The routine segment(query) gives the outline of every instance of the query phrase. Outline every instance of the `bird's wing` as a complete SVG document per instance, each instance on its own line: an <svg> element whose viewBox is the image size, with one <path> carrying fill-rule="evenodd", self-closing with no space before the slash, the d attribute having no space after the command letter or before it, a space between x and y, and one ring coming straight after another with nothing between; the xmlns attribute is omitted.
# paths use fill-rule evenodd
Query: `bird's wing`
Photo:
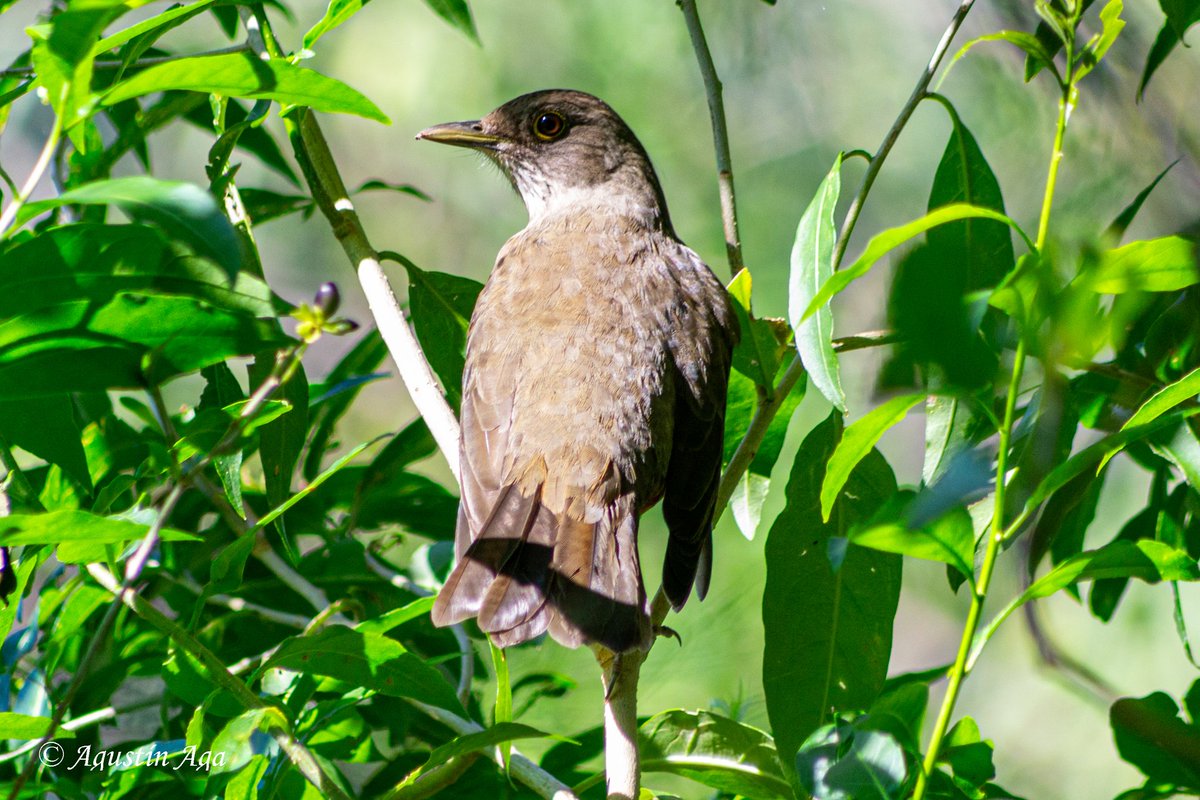
<svg viewBox="0 0 1200 800"><path fill-rule="evenodd" d="M682 291L688 301L682 305L671 325L670 347L674 362L676 383L672 451L665 482L663 509L670 535L663 570L663 588L676 611L686 602L694 582L699 598L706 594L711 573L711 534L715 499L721 473L726 397L732 355L739 333L724 287L692 251L680 244L677 265Z"/></svg>

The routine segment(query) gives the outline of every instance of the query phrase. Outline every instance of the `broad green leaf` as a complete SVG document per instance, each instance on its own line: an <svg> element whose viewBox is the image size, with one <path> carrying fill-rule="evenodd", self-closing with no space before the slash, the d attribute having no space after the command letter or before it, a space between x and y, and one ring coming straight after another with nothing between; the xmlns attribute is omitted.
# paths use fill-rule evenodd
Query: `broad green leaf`
<svg viewBox="0 0 1200 800"><path fill-rule="evenodd" d="M821 727L803 743L796 757L796 769L802 788L815 800L891 800L898 797L897 791L907 776L903 749L893 735L884 731L864 728L859 724L837 723Z"/></svg>
<svg viewBox="0 0 1200 800"><path fill-rule="evenodd" d="M453 406L457 407L461 393L461 386L467 329L475 303L482 286L478 282L455 275L425 271L403 258L409 279L409 299L414 329L423 351L442 383Z"/></svg>
<svg viewBox="0 0 1200 800"><path fill-rule="evenodd" d="M315 633L285 640L279 649L265 664L264 668L283 667L306 673L325 676L386 695L412 698L466 716L452 688L438 671L411 653L401 643L380 634L360 632L340 625L332 625Z"/></svg>
<svg viewBox="0 0 1200 800"><path fill-rule="evenodd" d="M479 43L479 37L468 5L466 0L425 0L426 5L445 21L465 34L475 42Z"/></svg>
<svg viewBox="0 0 1200 800"><path fill-rule="evenodd" d="M1006 225L989 219L969 218L930 229L925 237L936 258L954 262L955 290L960 297L966 293L996 286L1012 268L1015 262L1011 231ZM948 100L943 103L950 117L953 128L936 171L927 206L928 212L955 203L965 203L1006 213L999 183L977 142Z"/></svg>
<svg viewBox="0 0 1200 800"><path fill-rule="evenodd" d="M1133 242L1100 254L1097 263L1080 276L1081 285L1098 293L1115 294L1133 291L1165 292L1178 290L1200 282L1196 261L1196 242L1178 236L1170 236L1157 239Z"/></svg>
<svg viewBox="0 0 1200 800"><path fill-rule="evenodd" d="M841 385L839 366L833 347L833 315L827 303L834 293L829 293L818 301L820 289L835 277L833 255L837 233L833 217L840 192L840 171L842 158L840 153L799 222L791 254L789 286L789 320L795 333L796 345L802 361L814 385L836 409L845 413L845 395Z"/></svg>
<svg viewBox="0 0 1200 800"><path fill-rule="evenodd" d="M118 544L142 539L148 531L147 525L115 517L102 517L80 510L61 510L40 514L15 514L0 518L0 546L55 544L74 542L96 544ZM168 541L200 541L202 537L165 527L161 532L161 538Z"/></svg>
<svg viewBox="0 0 1200 800"><path fill-rule="evenodd" d="M259 432L259 451L268 503L277 509L290 499L294 502L300 496L290 493L296 466L308 433L308 380L304 369L301 365L276 394L291 405L293 410L261 428ZM275 366L273 354L263 354L257 356L249 374L252 385L260 385ZM276 527L286 547L293 547L281 515Z"/></svg>
<svg viewBox="0 0 1200 800"><path fill-rule="evenodd" d="M355 90L339 81L279 59L262 61L249 52L182 59L150 67L120 82L103 96L101 102L108 105L143 95L172 90L185 90L256 99L269 99L284 104L305 106L328 113L347 113L386 123L389 119L370 100Z"/></svg>
<svg viewBox="0 0 1200 800"><path fill-rule="evenodd" d="M198 408L198 413L203 414L207 411L227 412L233 404L243 401L245 396L231 370L223 361L201 370L206 383ZM213 461L226 496L234 510L245 520L245 513L242 495L241 469L243 462L243 448L236 448L232 452L215 455ZM229 427L230 419L218 436L222 436ZM210 446L215 446L219 441L219 437ZM240 568L237 579L240 584Z"/></svg>
<svg viewBox="0 0 1200 800"><path fill-rule="evenodd" d="M325 378L322 395L310 399L310 434L302 473L309 481L320 471L322 459L330 447L336 425L359 393L363 385L362 378L375 373L387 353L386 346L377 331L373 330L368 332Z"/></svg>
<svg viewBox="0 0 1200 800"><path fill-rule="evenodd" d="M1178 406L1196 398L1200 393L1200 367L1160 390L1146 400L1122 426L1121 434L1149 426L1162 416ZM1098 469L1103 468L1111 458L1117 454L1124 446L1125 442L1119 442L1105 454L1099 463Z"/></svg>
<svg viewBox="0 0 1200 800"><path fill-rule="evenodd" d="M976 418L969 406L971 399L954 396L931 395L927 400L925 410L925 446L922 470L922 484L930 487L941 479L956 457L970 449L974 442L972 434Z"/></svg>
<svg viewBox="0 0 1200 800"><path fill-rule="evenodd" d="M780 771L773 741L765 732L711 712L675 709L660 713L645 722L640 728L638 747L642 757L642 772L663 772L684 776L723 793L744 797L748 800L791 800L793 795L784 774Z"/></svg>
<svg viewBox="0 0 1200 800"><path fill-rule="evenodd" d="M279 334L276 325L242 314L219 309L189 297L164 296L122 291L114 293L107 302L75 301L40 309L0 322L0 399L40 396L65 391L95 391L118 387L137 388L198 369L236 355L243 355L289 341Z"/></svg>
<svg viewBox="0 0 1200 800"><path fill-rule="evenodd" d="M172 247L158 230L142 225L105 225L82 223L55 227L0 251L0 318L11 318L35 309L75 300L88 300L99 303L110 301L118 291L191 297L217 308L240 312L256 318L285 313L289 306L275 297L263 281L241 272L231 285L226 271L208 259L196 257Z"/></svg>
<svg viewBox="0 0 1200 800"><path fill-rule="evenodd" d="M964 508L957 508L921 528L911 528L902 517L894 521L880 520L871 525L854 529L849 536L849 542L863 547L947 564L956 569L967 579L973 578L975 537L970 515Z"/></svg>
<svg viewBox="0 0 1200 800"><path fill-rule="evenodd" d="M1007 224L1019 234L1031 252L1036 251L1033 242L1015 222L1003 214L990 209L964 204L954 204L937 209L916 220L880 233L871 239L861 256L850 266L835 273L825 282L804 311L802 318L806 319L816 313L824 304L858 278L866 274L875 263L886 254L900 245L925 232L940 225L965 219L978 218L994 220Z"/></svg>
<svg viewBox="0 0 1200 800"><path fill-rule="evenodd" d="M210 256L223 267L232 281L241 267L241 255L237 237L229 221L210 194L193 184L161 180L147 176L134 176L96 181L67 191L57 197L26 205L21 210L18 220L28 220L52 208L72 204L95 205L115 205L135 220L145 219L160 225L171 234L180 237L199 253Z"/></svg>
<svg viewBox="0 0 1200 800"><path fill-rule="evenodd" d="M797 749L810 734L839 710L869 708L884 684L891 647L892 625L899 596L902 558L848 544L839 569L833 569L828 551L831 538L845 537L853 524L867 522L895 492L895 480L883 457L876 452L861 460L847 482L830 523L821 523L820 489L826 465L840 438L840 418L835 414L811 431L796 455L787 488L787 504L771 528L764 551L767 573L763 599L764 634L763 681L767 710L781 761L789 772Z"/></svg>
<svg viewBox="0 0 1200 800"><path fill-rule="evenodd" d="M416 782L423 774L455 757L509 743L515 740L533 738L544 738L551 735L534 728L523 724L511 722L497 722L494 726L478 732L459 736L433 750L424 764L411 772L397 785L397 789L408 786Z"/></svg>
<svg viewBox="0 0 1200 800"><path fill-rule="evenodd" d="M255 708L246 711L228 722L217 734L211 744L210 751L224 755L223 763L217 766L215 773L234 772L248 764L255 753L252 744L252 737L256 732L268 730L273 724L278 725L280 721L271 719L279 715L277 710L269 708Z"/></svg>
<svg viewBox="0 0 1200 800"><path fill-rule="evenodd" d="M9 444L15 445L48 462L57 465L89 491L92 483L78 425L70 397L64 394L33 399L19 399L0 401L0 433Z"/></svg>
<svg viewBox="0 0 1200 800"><path fill-rule="evenodd" d="M44 736L50 729L50 717L34 716L8 711L0 711L0 731L4 732L5 738L19 740L33 740ZM60 727L56 730L54 739L74 738L74 732Z"/></svg>
<svg viewBox="0 0 1200 800"><path fill-rule="evenodd" d="M1188 28L1200 20L1200 0L1159 0L1159 4L1167 19L1167 23L1171 26L1178 38L1182 41Z"/></svg>
<svg viewBox="0 0 1200 800"><path fill-rule="evenodd" d="M1200 786L1200 730L1194 720L1190 724L1180 718L1178 706L1173 699L1160 691L1141 698L1123 698L1116 701L1110 709L1110 721L1117 749L1123 759L1135 766L1153 782L1189 786Z"/></svg>
<svg viewBox="0 0 1200 800"><path fill-rule="evenodd" d="M217 552L210 565L210 575L209 590L214 593L225 593L236 592L242 584L245 565L254 548L255 539L253 535L243 534Z"/></svg>
<svg viewBox="0 0 1200 800"><path fill-rule="evenodd" d="M924 395L901 395L891 399L874 409L846 428L841 439L828 462L820 493L822 521L828 523L834 505L854 469L868 455L885 432L904 418L908 411L924 399Z"/></svg>

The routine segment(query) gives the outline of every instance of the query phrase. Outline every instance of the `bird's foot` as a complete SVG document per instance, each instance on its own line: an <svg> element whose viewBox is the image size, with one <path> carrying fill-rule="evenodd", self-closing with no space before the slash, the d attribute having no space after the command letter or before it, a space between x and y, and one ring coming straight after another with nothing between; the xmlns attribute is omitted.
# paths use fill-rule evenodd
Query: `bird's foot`
<svg viewBox="0 0 1200 800"><path fill-rule="evenodd" d="M659 625L654 627L654 634L657 639L657 637L674 638L681 647L683 643L680 635L676 630L664 625Z"/></svg>

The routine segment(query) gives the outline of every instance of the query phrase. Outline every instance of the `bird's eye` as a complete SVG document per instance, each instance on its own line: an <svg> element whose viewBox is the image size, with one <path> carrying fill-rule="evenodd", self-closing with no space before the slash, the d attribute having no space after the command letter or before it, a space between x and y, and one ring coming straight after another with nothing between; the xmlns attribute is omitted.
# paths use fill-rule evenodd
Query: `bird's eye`
<svg viewBox="0 0 1200 800"><path fill-rule="evenodd" d="M560 137L566 130L566 120L560 113L550 111L540 114L534 121L534 132L538 138L544 141L551 141Z"/></svg>

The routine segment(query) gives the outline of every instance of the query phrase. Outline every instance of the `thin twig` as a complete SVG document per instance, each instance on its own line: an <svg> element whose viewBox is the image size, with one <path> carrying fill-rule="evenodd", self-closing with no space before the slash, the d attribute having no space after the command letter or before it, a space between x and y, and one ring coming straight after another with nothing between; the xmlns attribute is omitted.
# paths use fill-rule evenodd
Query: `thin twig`
<svg viewBox="0 0 1200 800"><path fill-rule="evenodd" d="M718 76L699 17L695 0L677 0L683 14L704 84L710 115L717 169L717 175L725 240L731 275L736 275L744 266L737 215L736 198L728 137L726 118L723 103L723 88Z"/></svg>
<svg viewBox="0 0 1200 800"><path fill-rule="evenodd" d="M26 181L18 193L0 215L0 238L4 237L15 220L18 212L31 195L51 161L63 129L62 118L56 113L51 130L41 152Z"/></svg>
<svg viewBox="0 0 1200 800"><path fill-rule="evenodd" d="M959 28L975 0L963 0L934 51L931 59L919 78L913 91L868 166L859 189L848 210L835 245L834 264L840 266L866 198L888 155L913 112L926 95L927 88Z"/></svg>

